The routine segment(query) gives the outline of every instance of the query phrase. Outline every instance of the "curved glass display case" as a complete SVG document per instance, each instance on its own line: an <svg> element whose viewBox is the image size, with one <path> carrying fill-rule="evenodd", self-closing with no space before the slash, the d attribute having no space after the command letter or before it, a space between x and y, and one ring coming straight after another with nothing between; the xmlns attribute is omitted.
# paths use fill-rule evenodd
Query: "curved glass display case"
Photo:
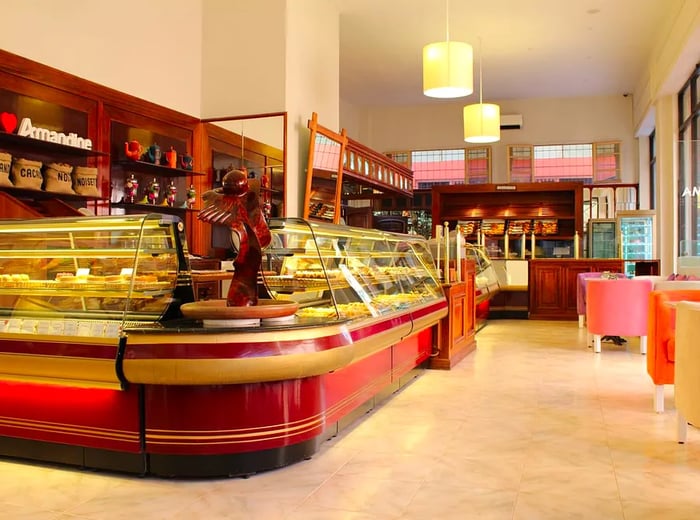
<svg viewBox="0 0 700 520"><path fill-rule="evenodd" d="M156 326L159 322L178 315L179 304L193 299L189 277L183 224L176 216L146 215L0 221L0 332L64 336L116 337L129 326Z"/></svg>
<svg viewBox="0 0 700 520"><path fill-rule="evenodd" d="M298 301L300 308L296 316L301 319L310 318L332 319L382 316L393 311L405 311L415 306L445 298L438 280L432 256L423 237L341 226L290 218L271 219L269 226L274 240L266 250L262 274L265 286L274 299Z"/></svg>

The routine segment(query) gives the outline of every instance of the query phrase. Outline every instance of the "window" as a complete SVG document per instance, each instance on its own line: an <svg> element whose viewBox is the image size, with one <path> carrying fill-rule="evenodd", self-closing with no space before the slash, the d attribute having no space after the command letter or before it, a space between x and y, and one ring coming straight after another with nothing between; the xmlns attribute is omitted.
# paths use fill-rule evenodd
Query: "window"
<svg viewBox="0 0 700 520"><path fill-rule="evenodd" d="M595 157L594 168L594 182L599 182L616 180L617 181L621 180L620 171L620 142L612 142L608 143L593 143L593 156Z"/></svg>
<svg viewBox="0 0 700 520"><path fill-rule="evenodd" d="M649 137L649 209L655 209L656 185L657 180L656 159L656 146L655 131L652 131Z"/></svg>
<svg viewBox="0 0 700 520"><path fill-rule="evenodd" d="M452 150L437 150L413 151L411 157L412 168L414 173L414 188L426 188L436 184L459 184L464 183L465 161L465 149L454 149Z"/></svg>
<svg viewBox="0 0 700 520"><path fill-rule="evenodd" d="M491 146L480 146L467 148L432 150L386 152L385 155L411 169L414 174L414 189L427 189L435 185L465 184L482 184L491 182Z"/></svg>
<svg viewBox="0 0 700 520"><path fill-rule="evenodd" d="M466 167L465 184L485 184L490 181L491 165L491 148L487 146L482 147L473 147L466 150L467 157L466 162Z"/></svg>
<svg viewBox="0 0 700 520"><path fill-rule="evenodd" d="M399 152L388 152L384 154L394 161L406 167L411 168L411 164L410 160L411 152L407 151L403 151Z"/></svg>
<svg viewBox="0 0 700 520"><path fill-rule="evenodd" d="M528 145L509 146L508 147L508 163L509 181L514 183L519 182L532 182L533 178L533 147Z"/></svg>
<svg viewBox="0 0 700 520"><path fill-rule="evenodd" d="M534 182L549 182L583 180L592 178L592 144L577 144L575 145L556 145L534 146Z"/></svg>
<svg viewBox="0 0 700 520"><path fill-rule="evenodd" d="M698 102L700 92L700 65L696 67L692 74L678 94L679 139L678 214L678 225L679 255L684 256L688 255L700 256L700 196L696 193L700 188L700 174L698 142L700 131L700 106Z"/></svg>
<svg viewBox="0 0 700 520"><path fill-rule="evenodd" d="M546 182L577 181L586 183L616 180L620 180L620 142L607 142L605 143L562 144L548 145L512 145L508 147L508 173L510 182Z"/></svg>

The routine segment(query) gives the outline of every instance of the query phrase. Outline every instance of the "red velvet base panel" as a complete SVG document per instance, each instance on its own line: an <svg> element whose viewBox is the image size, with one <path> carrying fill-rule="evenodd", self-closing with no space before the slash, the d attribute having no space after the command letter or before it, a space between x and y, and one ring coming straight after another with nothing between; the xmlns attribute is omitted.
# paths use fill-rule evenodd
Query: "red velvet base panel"
<svg viewBox="0 0 700 520"><path fill-rule="evenodd" d="M109 389L81 388L30 383L0 382L0 436L15 437L32 440L135 453L141 451L141 438L138 389L132 387L128 392Z"/></svg>
<svg viewBox="0 0 700 520"><path fill-rule="evenodd" d="M256 451L293 445L319 436L324 430L428 358L432 341L432 331L427 329L418 334L342 369L326 375L295 380L235 385L205 386L146 386L145 412L146 422L146 451L150 453L207 455Z"/></svg>
<svg viewBox="0 0 700 520"><path fill-rule="evenodd" d="M51 445L56 450L76 446L88 450L99 449L99 457L84 456L81 462L68 462L96 468L115 469L114 461L128 453L142 457L143 465L137 459L133 467L146 468L142 472L165 476L219 476L248 474L283 466L310 457L337 423L380 393L401 386L400 379L429 357L432 347L432 329L427 329L393 346L389 347L335 372L297 380L233 385L187 386L132 385L125 391L79 388L37 384L0 382L0 454L54 461L62 458L50 455ZM30 443L33 455L12 452L18 441ZM37 442L48 456L37 455Z"/></svg>

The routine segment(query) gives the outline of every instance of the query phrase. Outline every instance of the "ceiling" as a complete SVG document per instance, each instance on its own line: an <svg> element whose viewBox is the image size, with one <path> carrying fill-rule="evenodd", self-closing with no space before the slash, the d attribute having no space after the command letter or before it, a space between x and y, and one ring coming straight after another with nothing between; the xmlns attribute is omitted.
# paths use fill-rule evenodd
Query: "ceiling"
<svg viewBox="0 0 700 520"><path fill-rule="evenodd" d="M470 43L474 50L474 94L462 99L471 102L478 101L479 59L482 58L484 101L515 99L631 94L647 66L658 29L674 0L451 0L441 0L340 0L340 95L343 100L358 106L412 105L441 102L422 95L422 47L429 43L446 40L448 7L450 40Z"/></svg>

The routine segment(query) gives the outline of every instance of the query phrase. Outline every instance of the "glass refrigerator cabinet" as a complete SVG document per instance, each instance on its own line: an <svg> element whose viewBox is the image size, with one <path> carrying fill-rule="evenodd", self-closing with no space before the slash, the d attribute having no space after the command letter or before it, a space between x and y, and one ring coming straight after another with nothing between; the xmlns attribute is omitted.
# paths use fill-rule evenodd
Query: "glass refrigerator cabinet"
<svg viewBox="0 0 700 520"><path fill-rule="evenodd" d="M616 219L591 219L588 223L588 237L589 241L588 248L588 256L591 258L618 258L618 224Z"/></svg>
<svg viewBox="0 0 700 520"><path fill-rule="evenodd" d="M617 211L617 218L619 233L621 256L625 261L624 269L627 276L634 276L635 272L635 264L634 260L651 260L656 258L655 216L655 212L651 210L636 210L632 211Z"/></svg>

